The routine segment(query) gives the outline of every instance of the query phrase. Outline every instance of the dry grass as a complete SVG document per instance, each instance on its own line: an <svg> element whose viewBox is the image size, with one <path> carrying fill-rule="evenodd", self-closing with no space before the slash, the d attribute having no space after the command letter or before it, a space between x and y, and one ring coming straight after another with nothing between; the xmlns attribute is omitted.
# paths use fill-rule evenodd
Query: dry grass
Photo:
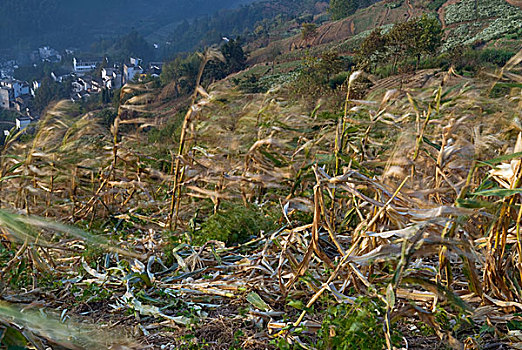
<svg viewBox="0 0 522 350"><path fill-rule="evenodd" d="M299 316L285 306L287 299L303 301L309 311L327 293L338 303L353 303L354 298L363 294L385 302L384 331L391 349L391 329L399 319L418 319L433 329L440 339L457 350L474 341L459 338L436 320L436 310L441 308L458 320L462 314L479 326L488 325L510 345L521 346L517 333L505 329L506 322L517 318L513 312L522 308L520 219L521 139L517 143L522 94L492 100L486 92L498 80L519 80L520 53L492 78L467 79L451 71L434 74L419 89L406 86L402 91L373 90L370 100L351 100L348 88L345 113L325 114L320 106L313 114L300 105L284 99L284 91L271 91L264 95L241 96L223 82L196 94L184 126L177 156L169 159L171 173L154 168L154 145L146 145L146 128L161 126L166 120L143 117L161 107L153 103L147 86L129 87L111 133L100 125L95 113L78 116L64 102L49 111L32 143L10 145L2 153L2 203L9 209L85 225L116 218L126 223L141 220L119 241L98 235L94 236L45 221L2 214L2 237L21 243L17 256L2 272L2 277L14 269L24 255L35 269L68 276L68 287L110 286L114 310L132 309L141 315L158 319L159 326L184 327L194 321L182 313L168 313L138 292L145 290L150 299L169 296L190 305L201 320L209 317L207 312L228 304L250 305L247 329L262 329L242 337L240 347L252 347L278 336L310 348L314 347L292 331L292 325L316 330L315 317L304 310ZM215 212L223 201L280 207L280 230L265 233L249 243L229 248L214 240L198 248L184 243L168 251L174 262L172 266L164 266L165 232L175 213L179 218L178 236L189 229L197 207L212 205ZM87 244L111 251L95 268L87 264L77 252ZM235 320L246 319L236 310L226 317ZM303 213L314 217L307 223L298 217ZM70 239L57 239L56 231L68 234ZM79 265L84 274L72 283ZM145 339L154 335L142 330Z"/></svg>

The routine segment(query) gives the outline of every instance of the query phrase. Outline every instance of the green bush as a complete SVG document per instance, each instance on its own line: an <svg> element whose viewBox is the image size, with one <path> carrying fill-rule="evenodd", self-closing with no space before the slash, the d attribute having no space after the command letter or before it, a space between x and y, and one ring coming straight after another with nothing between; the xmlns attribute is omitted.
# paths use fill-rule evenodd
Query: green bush
<svg viewBox="0 0 522 350"><path fill-rule="evenodd" d="M503 97L510 94L511 89L516 88L522 88L522 84L512 83L497 83L492 89L490 93L490 97L495 98Z"/></svg>
<svg viewBox="0 0 522 350"><path fill-rule="evenodd" d="M445 0L430 0L427 6L430 10L435 11L436 11L447 1Z"/></svg>
<svg viewBox="0 0 522 350"><path fill-rule="evenodd" d="M331 89L335 89L343 85L347 80L350 75L350 72L342 72L335 75L329 80L328 85L329 85Z"/></svg>
<svg viewBox="0 0 522 350"><path fill-rule="evenodd" d="M199 245L203 244L210 240L218 240L224 242L229 246L239 243L243 243L258 235L262 231L269 231L275 229L275 215L271 213L266 213L260 208L254 205L246 207L241 204L225 204L217 213L212 215L201 225L200 229L193 232L193 242Z"/></svg>
<svg viewBox="0 0 522 350"><path fill-rule="evenodd" d="M328 313L323 322L322 327L318 334L317 349L336 349L349 350L351 349L380 350L386 347L386 343L383 328L384 321L383 316L385 312L383 304L367 298L359 298L354 305L337 305L328 307ZM395 332L392 336L394 342L398 342L400 338Z"/></svg>
<svg viewBox="0 0 522 350"><path fill-rule="evenodd" d="M149 144L157 143L162 144L171 144L177 141L179 137L180 130L183 123L184 117L185 112L181 109L176 115L169 119L166 125L165 125L160 128L153 128L148 131L147 135Z"/></svg>
<svg viewBox="0 0 522 350"><path fill-rule="evenodd" d="M502 49L485 49L480 51L479 58L482 63L489 63L493 64L497 66L504 66L508 61L512 57L513 57L515 53L511 51Z"/></svg>
<svg viewBox="0 0 522 350"><path fill-rule="evenodd" d="M326 316L323 321L322 326L315 341L315 349L326 350L334 349L339 350L381 350L387 347L384 332L384 319L385 309L381 302L367 298L359 297L353 305L339 304L328 307ZM280 350L300 349L296 344L290 344L284 339L280 339L277 345ZM400 335L396 330L392 334L392 341L394 345L400 343Z"/></svg>

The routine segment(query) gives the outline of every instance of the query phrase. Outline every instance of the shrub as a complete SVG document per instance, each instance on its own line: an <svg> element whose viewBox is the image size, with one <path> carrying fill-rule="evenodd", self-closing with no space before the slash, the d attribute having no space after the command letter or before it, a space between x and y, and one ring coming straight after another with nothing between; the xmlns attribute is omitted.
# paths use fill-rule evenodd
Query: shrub
<svg viewBox="0 0 522 350"><path fill-rule="evenodd" d="M264 93L269 89L260 81L259 77L253 74L250 74L241 79L232 79L233 83L236 84L241 91L245 93Z"/></svg>
<svg viewBox="0 0 522 350"><path fill-rule="evenodd" d="M218 240L224 242L229 246L239 243L243 243L256 236L262 231L269 231L275 228L275 217L270 213L266 214L262 209L254 205L245 208L242 204L234 205L232 204L222 205L222 209L217 213L210 216L201 226L201 228L193 233L193 242L196 244L203 244L210 240Z"/></svg>
<svg viewBox="0 0 522 350"><path fill-rule="evenodd" d="M331 349L350 350L380 350L386 348L386 343L383 328L384 320L383 318L385 311L382 303L363 297L357 299L353 305L340 304L328 307L327 311L320 330L317 335L316 345L315 349L327 350ZM283 339L277 344L280 350L297 349L300 347L291 345ZM401 341L399 335L396 331L392 333L392 341L395 345Z"/></svg>
<svg viewBox="0 0 522 350"><path fill-rule="evenodd" d="M495 84L490 93L490 97L495 98L503 97L510 94L511 90L515 88L516 89L517 88L521 89L522 88L522 84L514 83L504 83L498 82L500 83Z"/></svg>
<svg viewBox="0 0 522 350"><path fill-rule="evenodd" d="M430 10L435 11L436 11L447 1L445 0L432 0L431 2L430 0L427 6Z"/></svg>
<svg viewBox="0 0 522 350"><path fill-rule="evenodd" d="M489 63L493 64L497 66L503 66L507 63L510 58L514 56L514 52L502 49L485 49L480 51L479 58L482 63Z"/></svg>
<svg viewBox="0 0 522 350"><path fill-rule="evenodd" d="M354 305L337 305L329 307L321 328L318 334L318 340L317 344L319 349L342 349L346 350L353 349L380 350L386 347L386 343L383 331L383 319L384 311L383 306L373 301L366 298L359 298Z"/></svg>
<svg viewBox="0 0 522 350"><path fill-rule="evenodd" d="M333 76L328 83L329 87L332 89L336 89L344 84L347 80L350 75L350 72L344 71L346 72L341 72Z"/></svg>

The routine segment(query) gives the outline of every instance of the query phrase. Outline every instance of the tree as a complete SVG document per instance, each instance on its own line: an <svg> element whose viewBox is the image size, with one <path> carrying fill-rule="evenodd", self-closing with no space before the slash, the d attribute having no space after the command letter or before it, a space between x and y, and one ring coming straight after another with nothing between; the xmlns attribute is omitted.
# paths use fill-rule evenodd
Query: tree
<svg viewBox="0 0 522 350"><path fill-rule="evenodd" d="M335 74L349 69L349 63L339 56L337 52L331 51L323 52L320 57L309 56L305 57L302 68L300 70L295 85L295 93L305 96L318 97L330 91L330 81Z"/></svg>
<svg viewBox="0 0 522 350"><path fill-rule="evenodd" d="M312 23L303 23L301 32L302 38L303 39L308 42L310 40L317 36L317 28L316 24Z"/></svg>
<svg viewBox="0 0 522 350"><path fill-rule="evenodd" d="M416 35L418 28L416 20L412 19L406 22L396 23L392 28L385 36L386 45L388 50L393 57L393 69L395 72L397 64L400 59L408 56L413 50L413 48L416 44Z"/></svg>
<svg viewBox="0 0 522 350"><path fill-rule="evenodd" d="M58 83L47 76L42 82L41 86L36 91L34 100L33 105L38 112L42 111L47 107L50 102L55 101L69 97L71 92L71 81L66 81L62 83Z"/></svg>
<svg viewBox="0 0 522 350"><path fill-rule="evenodd" d="M246 66L246 56L242 48L241 42L240 38L230 40L224 44L221 48L221 52L225 58L226 70L226 75L243 70Z"/></svg>
<svg viewBox="0 0 522 350"><path fill-rule="evenodd" d="M442 26L438 19L432 16L424 15L417 21L418 25L418 28L416 44L417 66L418 66L420 59L422 54L428 54L436 52L440 47L442 43L442 39L443 31Z"/></svg>
<svg viewBox="0 0 522 350"><path fill-rule="evenodd" d="M376 28L371 32L369 36L365 38L360 47L357 51L357 60L360 67L364 69L364 68L369 67L371 71L372 66L376 65L386 56L387 52L386 41L379 28Z"/></svg>
<svg viewBox="0 0 522 350"><path fill-rule="evenodd" d="M393 70L395 71L397 63L401 59L409 57L415 57L417 61L416 66L418 67L421 58L423 54L430 54L436 52L442 42L442 27L438 19L426 15L421 16L423 17L410 19L406 22L396 23L390 31L382 37L385 43L385 52L393 56ZM376 52L378 46L382 44L376 32L364 41L361 47L361 55Z"/></svg>
<svg viewBox="0 0 522 350"><path fill-rule="evenodd" d="M338 20L349 16L353 14L358 9L359 5L359 0L330 0L330 7L329 11L331 16L333 20Z"/></svg>

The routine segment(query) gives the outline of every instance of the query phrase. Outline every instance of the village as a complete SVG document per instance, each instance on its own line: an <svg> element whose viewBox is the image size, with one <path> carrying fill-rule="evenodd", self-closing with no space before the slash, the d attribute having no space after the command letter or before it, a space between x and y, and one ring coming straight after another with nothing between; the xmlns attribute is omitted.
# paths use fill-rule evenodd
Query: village
<svg viewBox="0 0 522 350"><path fill-rule="evenodd" d="M139 57L130 57L123 63L112 63L109 57L86 58L82 55L75 55L74 50L65 50L63 54L48 46L44 46L32 52L30 58L34 68L46 63L51 63L61 68L51 72L46 77L59 84L63 84L69 92L68 98L73 102L78 102L86 100L105 91L110 93L133 81L137 81L149 78L159 78L164 62L150 62L146 65ZM13 129L23 130L40 118L39 111L32 107L37 92L42 86L42 80L23 81L16 79L15 71L19 68L17 61L12 59L0 60L0 111L10 111L16 113L16 119L11 122L2 121L0 135L4 137L9 136Z"/></svg>

